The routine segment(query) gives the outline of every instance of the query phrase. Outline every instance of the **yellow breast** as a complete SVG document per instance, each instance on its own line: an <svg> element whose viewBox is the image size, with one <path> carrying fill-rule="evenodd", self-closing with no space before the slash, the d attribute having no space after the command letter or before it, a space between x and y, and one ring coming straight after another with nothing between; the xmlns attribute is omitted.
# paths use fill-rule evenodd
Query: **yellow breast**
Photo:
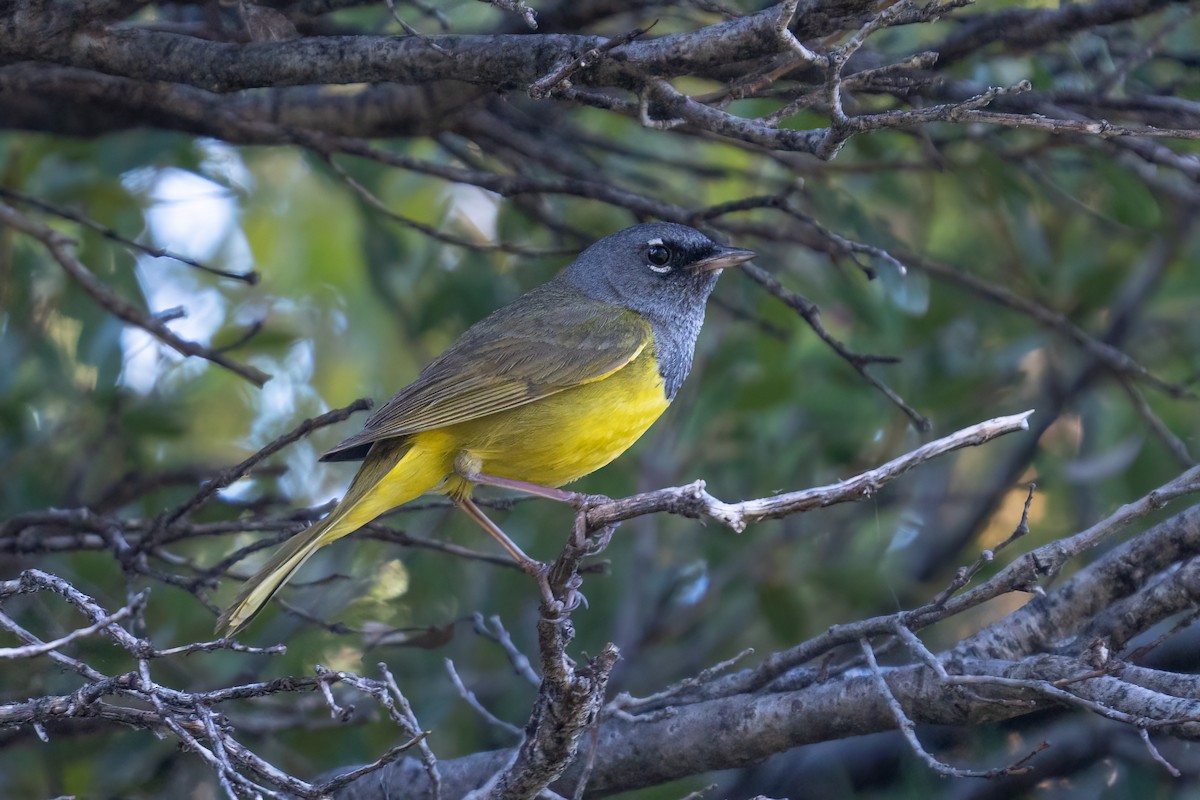
<svg viewBox="0 0 1200 800"><path fill-rule="evenodd" d="M439 440L427 444L446 449L452 459L462 451L481 464L480 472L551 487L561 486L599 469L626 451L669 406L651 347L647 347L636 359L607 377L551 395L521 407L420 434L414 438ZM454 492L467 488L453 477L442 490Z"/></svg>

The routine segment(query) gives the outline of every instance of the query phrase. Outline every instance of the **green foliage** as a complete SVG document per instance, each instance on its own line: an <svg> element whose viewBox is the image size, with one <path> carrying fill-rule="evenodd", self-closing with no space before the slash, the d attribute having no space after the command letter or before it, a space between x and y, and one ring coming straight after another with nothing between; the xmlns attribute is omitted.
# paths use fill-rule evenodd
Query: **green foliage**
<svg viewBox="0 0 1200 800"><path fill-rule="evenodd" d="M0 167L9 185L53 204L79 209L125 235L179 250L156 236L151 216L183 201L155 194L170 171L205 180L230 226L213 231L212 205L190 222L208 237L193 255L213 265L259 272L257 287L219 279L169 260L135 259L124 247L68 221L52 223L81 242L79 257L116 292L157 313L172 284L190 311L206 309L195 339L232 343L256 320L265 327L230 353L275 375L261 392L222 370L137 338L83 294L32 240L0 230L0 505L4 518L25 510L101 503L120 482L188 466L212 476L309 417L363 395L385 400L469 324L551 275L568 257L521 258L438 243L372 209L323 164L290 149L241 150L142 130L88 142L19 134L0 135ZM945 142L941 170L872 167L925 159L919 137L891 133L853 139L832 167L806 176L799 200L815 219L843 236L925 255L1061 312L1082 328L1101 335L1119 308L1124 286L1162 246L1174 248L1123 346L1165 379L1184 382L1199 372L1200 243L1181 229L1178 209L1102 150L1077 149L1014 165L1010 155L1035 137L1014 135ZM580 650L614 639L631 654L613 689L653 690L751 645L766 654L829 626L925 601L994 535L1017 524L1010 505L962 549L917 580L920 552L951 527L953 513L930 505L923 492L971 497L1014 445L1004 443L936 465L862 503L752 528L739 536L672 516L635 521L617 530L607 575L590 575L585 589L591 606L577 616ZM578 488L617 495L704 477L716 495L735 500L835 481L895 456L922 441L907 418L820 341L793 312L737 274L723 279L699 347L695 372L673 408L642 443ZM453 636L439 649L364 646L360 638L330 634L272 606L245 638L258 643L288 642L286 656L198 655L179 663L173 678L194 688L312 671L314 663L369 672L379 659L390 663L443 758L511 743L479 721L448 686L441 660L454 658L468 684L496 714L521 725L531 696L499 651L470 632L470 614L499 615L528 653L536 594L516 571L430 551L350 538L317 557L283 598L328 620L393 628L452 626ZM943 433L996 415L1053 406L1057 392L1088 368L1079 348L1024 315L930 276L874 260L875 282L854 264L791 246L767 245L758 262L819 305L828 331L856 351L898 356L902 363L869 366ZM1034 468L1041 487L1033 538L1039 543L1071 532L1175 473L1177 466L1112 379L1101 376L1076 398L1046 435ZM204 771L198 761L141 731L102 736L55 735L47 745L25 739L0 751L0 794L163 797ZM694 208L775 191L797 177L727 145L659 139L630 122L592 110L579 117L652 159L612 161L614 173L643 175L647 191ZM345 168L394 212L462 237L488 237L493 212L498 240L543 248L564 244L505 200L407 173L346 161ZM203 521L242 519L248 502L280 496L296 509L319 504L341 493L353 467L316 464L316 454L357 429L362 416L283 451L266 471L197 515ZM397 740L391 723L277 733L259 709L263 755L302 776L376 756ZM187 591L138 578L132 588L152 587L147 624L160 647L207 639L213 618ZM51 557L5 557L4 578L30 565L61 572L114 608L127 589L118 562L100 552ZM532 500L496 517L531 553L549 557L571 527L568 511ZM489 552L494 547L461 515L438 508L403 513L388 522L414 534ZM635 221L628 214L590 201L552 197L552 212L593 237ZM195 476L119 505L128 517L151 518L185 501L198 488ZM1150 391L1147 400L1166 425L1200 451L1195 409ZM261 535L249 532L192 541L176 553L206 567ZM47 693L72 691L73 678L48 667L32 687L0 663L0 684ZM721 174L698 183L651 160L668 155L705 164ZM50 598L22 604L21 619L41 627L67 618ZM87 639L77 645L95 665L128 670L123 655ZM405 152L442 159L428 143L413 143ZM1042 83L1037 62L1021 60L1019 72ZM1135 772L1118 777L1131 791L1145 779ZM47 769L19 769L31 757ZM912 797L928 783L913 776ZM779 222L766 210L749 218Z"/></svg>

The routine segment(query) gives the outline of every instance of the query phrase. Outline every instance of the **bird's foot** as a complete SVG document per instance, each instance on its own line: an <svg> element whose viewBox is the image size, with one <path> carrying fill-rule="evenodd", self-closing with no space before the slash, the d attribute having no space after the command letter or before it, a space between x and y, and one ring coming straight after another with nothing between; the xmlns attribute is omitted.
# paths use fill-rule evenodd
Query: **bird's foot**
<svg viewBox="0 0 1200 800"><path fill-rule="evenodd" d="M585 514L593 508L611 502L611 498L606 495L571 492L572 497L568 502L579 512Z"/></svg>

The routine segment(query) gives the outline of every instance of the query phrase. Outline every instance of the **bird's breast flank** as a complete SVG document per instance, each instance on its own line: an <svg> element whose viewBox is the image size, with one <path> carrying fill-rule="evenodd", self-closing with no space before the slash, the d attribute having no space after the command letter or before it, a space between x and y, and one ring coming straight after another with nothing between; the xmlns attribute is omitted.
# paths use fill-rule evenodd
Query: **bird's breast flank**
<svg viewBox="0 0 1200 800"><path fill-rule="evenodd" d="M482 461L482 472L549 486L562 486L607 464L629 448L670 405L652 348L648 347L626 366L600 379L567 389L539 400L462 426L464 448Z"/></svg>

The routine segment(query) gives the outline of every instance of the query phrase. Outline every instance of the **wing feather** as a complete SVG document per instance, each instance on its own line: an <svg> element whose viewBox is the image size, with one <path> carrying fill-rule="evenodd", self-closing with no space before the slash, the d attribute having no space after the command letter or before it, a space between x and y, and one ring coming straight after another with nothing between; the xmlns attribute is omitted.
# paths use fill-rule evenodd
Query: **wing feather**
<svg viewBox="0 0 1200 800"><path fill-rule="evenodd" d="M447 351L428 365L413 383L403 389L369 419L362 432L341 442L321 458L328 461L362 458L374 442L456 424L520 406L581 384L604 378L634 360L652 340L651 326L639 315L618 306L586 298L564 283L553 281L530 292L469 329Z"/></svg>

